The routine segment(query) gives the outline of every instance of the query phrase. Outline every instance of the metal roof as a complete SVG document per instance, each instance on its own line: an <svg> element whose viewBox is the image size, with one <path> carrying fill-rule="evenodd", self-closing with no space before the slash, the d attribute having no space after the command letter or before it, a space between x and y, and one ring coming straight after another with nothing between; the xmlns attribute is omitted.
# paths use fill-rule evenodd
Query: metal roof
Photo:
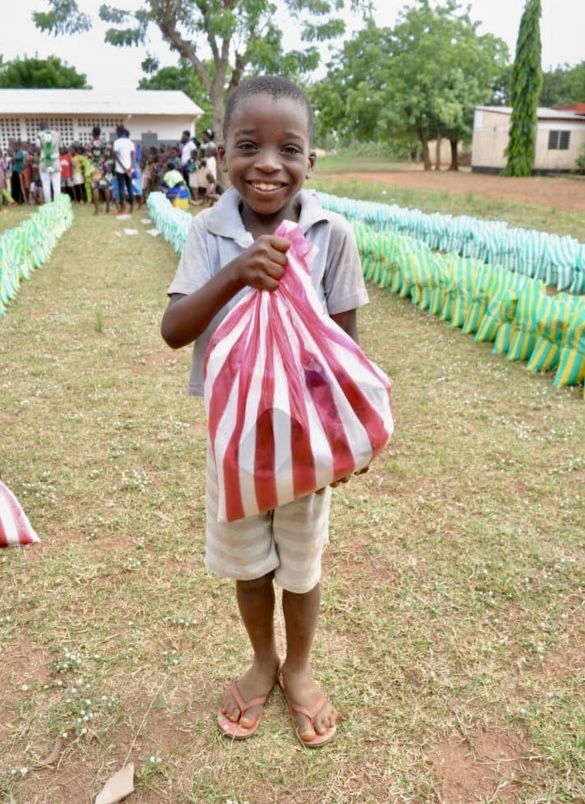
<svg viewBox="0 0 585 804"><path fill-rule="evenodd" d="M537 119L579 120L583 120L583 115L576 112L544 107L537 108ZM504 114L508 115L512 115L512 107L506 106L478 106L478 110Z"/></svg>
<svg viewBox="0 0 585 804"><path fill-rule="evenodd" d="M73 89L0 89L0 115L21 114L29 115L40 114L53 115L57 114L126 115L180 116L199 117L204 111L182 91L149 90L121 91L108 91Z"/></svg>

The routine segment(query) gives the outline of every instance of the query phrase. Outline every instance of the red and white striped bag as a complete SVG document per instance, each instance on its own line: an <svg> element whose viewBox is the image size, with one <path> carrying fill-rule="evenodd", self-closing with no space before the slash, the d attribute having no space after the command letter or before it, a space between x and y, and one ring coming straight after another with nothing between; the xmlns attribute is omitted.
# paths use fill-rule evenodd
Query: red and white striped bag
<svg viewBox="0 0 585 804"><path fill-rule="evenodd" d="M365 467L382 451L392 434L391 383L384 373L364 355L359 346L326 314L314 288L307 259L313 248L296 225L285 221L274 233L291 240L287 267L277 290L270 292L251 289L224 319L210 340L204 360L204 394L211 445L217 469L219 493L219 522L230 522L279 507L314 492Z"/></svg>
<svg viewBox="0 0 585 804"><path fill-rule="evenodd" d="M10 489L0 481L0 548L33 544L40 541L21 505L16 497Z"/></svg>

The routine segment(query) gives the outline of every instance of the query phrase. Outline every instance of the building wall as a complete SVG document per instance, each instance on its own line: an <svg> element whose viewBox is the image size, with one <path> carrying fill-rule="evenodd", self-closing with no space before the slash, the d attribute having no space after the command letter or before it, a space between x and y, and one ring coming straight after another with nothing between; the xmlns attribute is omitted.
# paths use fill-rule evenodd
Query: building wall
<svg viewBox="0 0 585 804"><path fill-rule="evenodd" d="M41 116L4 116L0 115L0 150L8 149L10 141L35 142L41 119L47 119L49 126L61 134L63 145L68 146L74 143L89 144L93 127L97 125L102 129L102 137L113 140L116 136L115 132L117 125L122 124L130 131L130 138L134 141L148 145L159 143L164 144L173 144L179 141L182 130L194 131L194 118L182 116L128 115L118 117L82 115L73 116L63 115L45 117Z"/></svg>
<svg viewBox="0 0 585 804"><path fill-rule="evenodd" d="M539 119L537 132L534 170L543 172L570 171L576 169L576 161L585 142L585 119L568 120L567 119ZM507 160L504 154L508 142L511 117L509 113L477 109L475 110L472 146L471 170L489 172L499 172L505 168ZM559 132L569 132L569 149L554 149L549 147L550 131Z"/></svg>
<svg viewBox="0 0 585 804"><path fill-rule="evenodd" d="M583 121L539 120L536 145L535 164L535 170L568 171L576 169L576 161L585 142L585 118ZM549 149L549 136L551 132L569 132L569 149Z"/></svg>
<svg viewBox="0 0 585 804"><path fill-rule="evenodd" d="M506 164L504 153L508 140L508 134L510 122L510 115L506 113L475 109L472 145L472 155L471 160L472 170L477 169L500 170L504 168Z"/></svg>

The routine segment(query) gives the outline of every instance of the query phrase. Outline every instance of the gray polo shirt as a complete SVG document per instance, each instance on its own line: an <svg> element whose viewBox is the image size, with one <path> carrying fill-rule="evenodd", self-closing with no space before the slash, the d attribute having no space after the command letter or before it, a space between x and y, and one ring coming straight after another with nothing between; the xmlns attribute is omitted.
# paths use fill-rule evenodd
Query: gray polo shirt
<svg viewBox="0 0 585 804"><path fill-rule="evenodd" d="M316 195L307 191L301 191L298 196L301 207L299 224L306 238L317 247L310 257L314 285L327 313L336 314L359 308L369 302L355 239L349 223L340 215L322 208ZM240 195L230 187L215 206L203 211L193 219L175 276L168 290L168 295L177 294L188 295L200 289L228 263L237 257L254 242L252 235L244 226L239 209ZM218 313L194 344L192 365L189 386L189 395L203 395L203 360L209 339L230 310L250 289L245 287Z"/></svg>

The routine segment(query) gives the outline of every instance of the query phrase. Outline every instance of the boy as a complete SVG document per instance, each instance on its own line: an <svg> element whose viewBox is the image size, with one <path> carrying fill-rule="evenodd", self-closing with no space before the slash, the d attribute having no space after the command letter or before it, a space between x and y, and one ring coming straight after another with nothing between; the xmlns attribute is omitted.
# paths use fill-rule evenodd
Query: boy
<svg viewBox="0 0 585 804"><path fill-rule="evenodd" d="M312 260L313 282L331 318L357 341L356 308L368 302L358 254L350 227L341 217L321 209L316 197L302 190L305 179L312 175L316 157L312 148L312 110L307 97L295 84L276 76L259 76L241 84L228 96L222 143L217 150L220 163L232 182L216 205L194 217L174 281L169 289L170 300L161 324L163 339L175 349L195 341L189 393L203 394L202 366L205 349L211 334L248 287L274 292L286 268L289 241L271 234L284 219L298 222L304 234L318 249ZM234 739L245 739L257 731L265 698L280 679L298 738L307 747L319 747L334 738L337 712L320 689L310 670L310 653L319 614L321 555L328 540L330 489L321 494L313 494L271 512L226 524L217 523L217 477L214 462L208 449L206 566L221 576L235 578L239 610L253 650L253 663L227 691L217 715L221 732ZM287 646L282 666L277 651L274 628L275 582L281 587Z"/></svg>

